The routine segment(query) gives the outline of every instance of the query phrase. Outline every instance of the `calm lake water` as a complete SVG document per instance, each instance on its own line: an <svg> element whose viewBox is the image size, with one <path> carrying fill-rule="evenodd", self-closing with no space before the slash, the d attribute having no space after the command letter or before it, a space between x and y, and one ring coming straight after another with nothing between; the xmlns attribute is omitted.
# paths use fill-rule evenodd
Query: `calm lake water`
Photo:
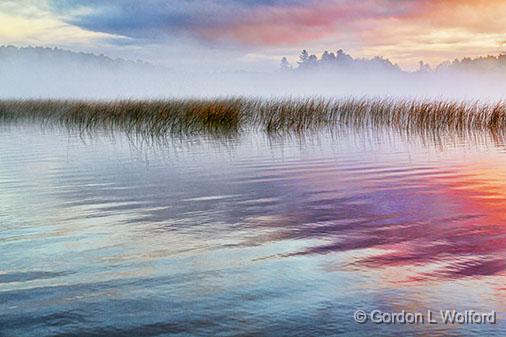
<svg viewBox="0 0 506 337"><path fill-rule="evenodd" d="M353 336L426 335L474 336L506 335L506 147L499 139L487 136L464 139L443 139L441 143L415 136L407 137L383 131L353 131L299 138L271 138L255 132L230 140L195 139L175 140L162 144L147 144L120 134L81 136L57 129L43 130L38 126L0 128L0 336ZM357 309L370 311L427 313L430 309L439 321L441 309L497 311L496 325L463 324L357 324L352 317Z"/></svg>

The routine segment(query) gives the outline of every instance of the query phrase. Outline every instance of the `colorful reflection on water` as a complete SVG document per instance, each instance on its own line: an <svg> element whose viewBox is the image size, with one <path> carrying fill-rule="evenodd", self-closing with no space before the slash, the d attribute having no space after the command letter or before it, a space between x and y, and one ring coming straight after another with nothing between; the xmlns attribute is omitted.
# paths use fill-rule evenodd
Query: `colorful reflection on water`
<svg viewBox="0 0 506 337"><path fill-rule="evenodd" d="M229 336L420 335L504 335L506 331L506 150L498 139L481 138L433 143L382 131L350 131L331 136L324 134L306 139L271 139L259 134L247 134L236 140L201 139L174 141L158 146L140 145L123 135L83 137L60 130L42 130L34 125L21 128L2 128L0 137L0 335L11 336L188 336L192 335ZM383 325L354 323L353 314L356 309L422 312L427 310L454 309L498 312L496 325Z"/></svg>

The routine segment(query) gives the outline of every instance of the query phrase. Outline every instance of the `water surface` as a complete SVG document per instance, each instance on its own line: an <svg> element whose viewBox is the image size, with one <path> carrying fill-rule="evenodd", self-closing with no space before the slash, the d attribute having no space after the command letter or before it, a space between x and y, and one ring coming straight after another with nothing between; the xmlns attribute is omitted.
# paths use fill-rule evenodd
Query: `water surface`
<svg viewBox="0 0 506 337"><path fill-rule="evenodd" d="M501 140L486 135L473 138L429 139L383 131L355 131L299 137L270 138L258 133L247 133L236 139L186 139L150 144L122 135L77 135L61 129L44 130L35 125L0 129L0 336L312 336L416 335L439 334L461 336L504 335L506 331L506 152ZM352 317L356 309L419 312L444 309L497 311L497 325L395 325L357 324Z"/></svg>

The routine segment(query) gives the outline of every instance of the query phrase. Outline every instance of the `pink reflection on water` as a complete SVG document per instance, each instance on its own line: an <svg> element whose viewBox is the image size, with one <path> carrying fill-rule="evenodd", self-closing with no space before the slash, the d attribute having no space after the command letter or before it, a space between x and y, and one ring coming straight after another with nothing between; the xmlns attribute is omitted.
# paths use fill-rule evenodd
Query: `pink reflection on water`
<svg viewBox="0 0 506 337"><path fill-rule="evenodd" d="M506 262L504 255L506 248L506 167L505 162L499 160L479 161L472 164L455 166L440 164L432 169L413 174L411 168L393 173L387 170L360 179L355 176L347 177L341 172L319 172L313 176L310 172L296 178L291 193L302 195L301 190L327 191L324 196L305 192L304 202L292 202L290 212L292 220L275 223L279 231L274 239L317 239L320 243L287 255L325 254L373 249L375 250L348 263L348 268L363 270L372 270L392 267L410 270L393 281L398 282L415 282L431 280L470 278L506 274ZM337 189L332 194L332 186Z"/></svg>

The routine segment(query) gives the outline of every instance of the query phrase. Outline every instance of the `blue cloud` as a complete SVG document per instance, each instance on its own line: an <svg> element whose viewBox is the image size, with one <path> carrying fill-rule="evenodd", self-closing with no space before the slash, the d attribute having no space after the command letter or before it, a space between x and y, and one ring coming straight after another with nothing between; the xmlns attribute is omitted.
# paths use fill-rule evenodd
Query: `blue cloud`
<svg viewBox="0 0 506 337"><path fill-rule="evenodd" d="M191 35L195 29L203 29L207 27L226 26L230 23L238 20L247 15L248 11L262 6L277 7L298 5L303 4L302 0L175 0L171 1L165 0L113 0L109 1L97 0L50 0L51 10L60 15L69 23L91 31L120 35L136 39L150 39L154 40L169 36L177 36L183 34Z"/></svg>

